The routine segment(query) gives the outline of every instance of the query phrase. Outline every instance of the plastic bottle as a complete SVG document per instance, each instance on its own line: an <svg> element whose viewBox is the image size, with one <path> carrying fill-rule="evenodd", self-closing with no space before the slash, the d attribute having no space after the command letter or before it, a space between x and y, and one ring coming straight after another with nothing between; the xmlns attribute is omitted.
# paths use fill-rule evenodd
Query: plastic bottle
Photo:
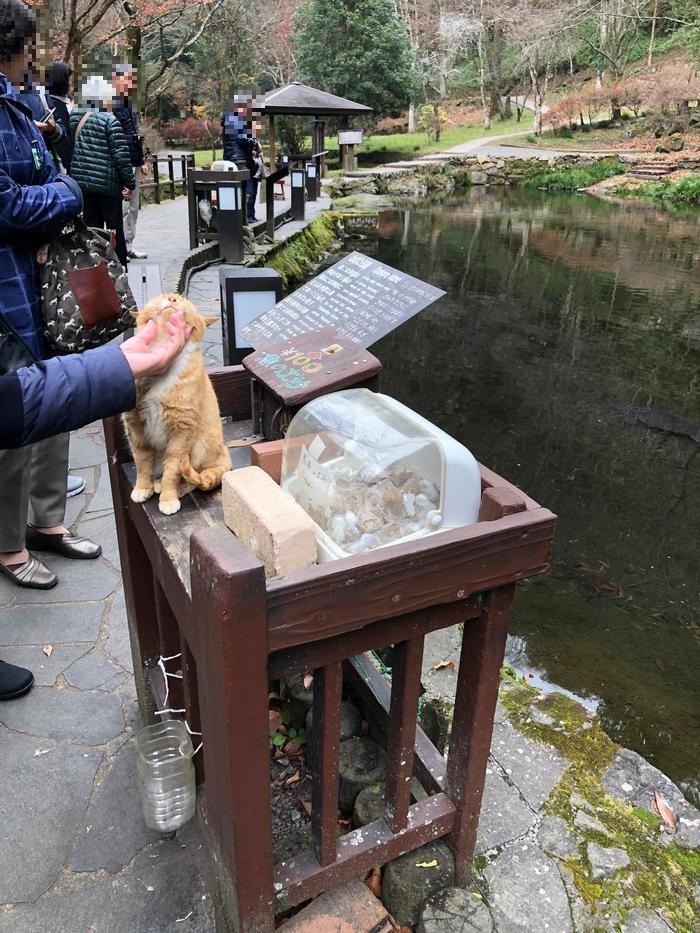
<svg viewBox="0 0 700 933"><path fill-rule="evenodd" d="M178 720L169 720L139 730L136 740L138 755L138 776L142 794L144 820L149 828L171 836L194 815L196 804L196 791L192 741L184 724Z"/></svg>

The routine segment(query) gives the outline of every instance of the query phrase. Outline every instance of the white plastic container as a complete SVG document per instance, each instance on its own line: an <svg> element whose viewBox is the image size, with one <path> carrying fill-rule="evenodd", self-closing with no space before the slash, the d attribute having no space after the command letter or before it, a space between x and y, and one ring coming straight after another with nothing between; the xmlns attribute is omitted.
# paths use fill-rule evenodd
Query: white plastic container
<svg viewBox="0 0 700 933"><path fill-rule="evenodd" d="M437 531L477 522L481 497L479 466L468 450L436 426L392 398L366 389L351 389L315 398L298 412L288 428L283 449L281 484L316 521L319 562L374 550L379 547L424 537Z"/></svg>
<svg viewBox="0 0 700 933"><path fill-rule="evenodd" d="M137 773L142 794L144 820L148 827L164 834L172 834L193 816L196 808L196 791L192 741L184 724L178 720L170 720L146 727L139 731L136 738L138 757Z"/></svg>

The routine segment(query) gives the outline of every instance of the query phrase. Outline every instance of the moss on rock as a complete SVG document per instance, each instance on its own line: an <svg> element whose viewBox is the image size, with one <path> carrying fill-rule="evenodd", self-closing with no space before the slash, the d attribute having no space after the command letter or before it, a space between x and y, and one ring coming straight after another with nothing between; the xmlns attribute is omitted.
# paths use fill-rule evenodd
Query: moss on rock
<svg viewBox="0 0 700 933"><path fill-rule="evenodd" d="M271 267L277 271L282 279L284 291L304 280L325 252L331 249L340 234L340 226L339 215L331 212L324 212L317 217L305 228L264 253L257 256L249 265Z"/></svg>

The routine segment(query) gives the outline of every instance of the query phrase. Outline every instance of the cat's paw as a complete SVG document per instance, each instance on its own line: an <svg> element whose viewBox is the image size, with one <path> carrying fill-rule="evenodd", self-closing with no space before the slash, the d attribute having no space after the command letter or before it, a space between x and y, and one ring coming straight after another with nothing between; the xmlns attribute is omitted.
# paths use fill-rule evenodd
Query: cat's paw
<svg viewBox="0 0 700 933"><path fill-rule="evenodd" d="M137 503L142 503L148 500L152 496L154 491L153 487L143 488L137 488L132 489L131 496L131 500Z"/></svg>
<svg viewBox="0 0 700 933"><path fill-rule="evenodd" d="M154 493L159 495L161 493L162 483L161 479L157 479L153 481L153 487Z"/></svg>
<svg viewBox="0 0 700 933"><path fill-rule="evenodd" d="M165 500L161 497L159 501L159 510L164 514L169 515L174 514L180 510L181 506L179 499L169 500Z"/></svg>

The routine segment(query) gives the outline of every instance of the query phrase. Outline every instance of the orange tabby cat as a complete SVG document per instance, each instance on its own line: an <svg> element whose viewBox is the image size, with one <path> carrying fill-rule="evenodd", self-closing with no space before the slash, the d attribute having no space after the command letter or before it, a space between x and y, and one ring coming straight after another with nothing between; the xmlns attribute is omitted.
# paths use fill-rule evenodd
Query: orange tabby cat
<svg viewBox="0 0 700 933"><path fill-rule="evenodd" d="M136 315L137 331L152 319L158 326L157 339L167 339L166 324L174 310L184 311L186 325L192 326L192 332L183 350L166 372L157 376L137 379L135 409L122 416L136 466L136 482L130 498L136 502L145 502L154 492L160 494L159 509L165 514L173 514L180 509L180 497L194 486L205 491L218 486L224 473L231 469L229 453L225 445L217 400L211 383L205 371L199 346L206 327L218 318L202 317L190 301L176 293L155 297ZM162 463L162 480L153 480L154 469Z"/></svg>

